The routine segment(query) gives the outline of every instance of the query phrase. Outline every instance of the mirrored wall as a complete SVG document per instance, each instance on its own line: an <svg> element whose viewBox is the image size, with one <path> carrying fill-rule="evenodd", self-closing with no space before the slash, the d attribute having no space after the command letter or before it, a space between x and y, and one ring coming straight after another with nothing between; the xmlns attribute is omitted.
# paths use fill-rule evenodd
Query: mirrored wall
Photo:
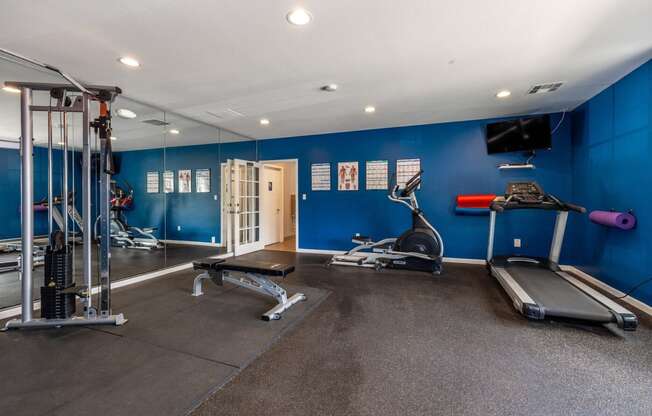
<svg viewBox="0 0 652 416"><path fill-rule="evenodd" d="M157 271L201 258L222 255L229 251L228 240L245 245L259 239L258 196L253 191L253 184L260 179L257 169L247 163L258 159L256 141L216 127L217 123L176 114L129 98L127 90L111 106L113 132L111 140L115 173L112 177L110 194L111 206L111 277L114 281ZM91 131L90 144L92 150L91 199L92 230L85 230L80 219L82 211L82 139L83 125L80 114L51 114L52 132L52 177L54 230L67 230L73 253L73 271L76 281L81 284L83 269L82 260L84 231L92 235L92 273L95 281L98 275L99 161L100 142ZM19 137L20 133L20 93L4 89L0 94L0 177L3 200L0 206L0 310L20 303L20 280L19 259L21 254L20 175ZM48 192L48 113L34 113L34 211L36 252L40 254L47 244L49 229L47 196ZM46 72L0 57L0 81L22 81L66 84L65 80ZM227 184L223 173L233 160L240 161L239 191L236 202L240 215L238 224L227 237L224 217L232 213L222 194L234 185ZM35 258L34 281L34 300L38 299L43 280L43 261ZM47 92L34 92L34 103L45 106L54 105ZM91 119L98 115L97 102L91 105Z"/></svg>

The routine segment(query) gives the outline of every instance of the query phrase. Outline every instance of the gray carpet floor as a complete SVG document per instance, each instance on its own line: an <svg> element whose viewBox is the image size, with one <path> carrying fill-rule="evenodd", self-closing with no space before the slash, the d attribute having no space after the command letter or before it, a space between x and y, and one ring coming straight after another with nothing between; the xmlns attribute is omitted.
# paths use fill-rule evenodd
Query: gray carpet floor
<svg viewBox="0 0 652 416"><path fill-rule="evenodd" d="M638 331L622 337L600 327L588 327L556 322L529 322L516 312L501 288L481 265L445 264L445 274L436 278L426 274L339 267L326 269L322 266L327 257L307 254L257 252L248 257L297 262L297 271L286 280L290 284L328 289L333 293L308 317L226 386L203 403L192 415L340 415L588 415L652 415L652 324L645 318Z"/></svg>

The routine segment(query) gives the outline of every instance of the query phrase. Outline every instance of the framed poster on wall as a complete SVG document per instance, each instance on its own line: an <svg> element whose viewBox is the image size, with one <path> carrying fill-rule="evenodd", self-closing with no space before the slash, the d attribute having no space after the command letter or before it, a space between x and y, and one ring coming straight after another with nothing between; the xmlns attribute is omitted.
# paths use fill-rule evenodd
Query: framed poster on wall
<svg viewBox="0 0 652 416"><path fill-rule="evenodd" d="M174 191L174 172L172 171L165 171L163 174L163 181L164 193L173 193Z"/></svg>
<svg viewBox="0 0 652 416"><path fill-rule="evenodd" d="M311 164L311 173L312 191L331 191L331 176L330 163L319 163L317 164Z"/></svg>
<svg viewBox="0 0 652 416"><path fill-rule="evenodd" d="M358 183L359 175L358 162L357 161L353 162L338 162L338 190L343 191L358 191Z"/></svg>
<svg viewBox="0 0 652 416"><path fill-rule="evenodd" d="M189 170L178 170L178 185L179 193L192 193L192 171L188 169Z"/></svg>
<svg viewBox="0 0 652 416"><path fill-rule="evenodd" d="M420 171L420 159L416 158L414 159L403 159L397 160L396 171L396 175L397 183L401 189L404 188L407 181Z"/></svg>
<svg viewBox="0 0 652 416"><path fill-rule="evenodd" d="M379 160L377 161L366 161L366 190L388 190L388 160Z"/></svg>
<svg viewBox="0 0 652 416"><path fill-rule="evenodd" d="M146 192L149 193L160 193L159 172L157 171L151 171L146 173Z"/></svg>
<svg viewBox="0 0 652 416"><path fill-rule="evenodd" d="M210 193L210 169L196 169L195 173L196 193Z"/></svg>

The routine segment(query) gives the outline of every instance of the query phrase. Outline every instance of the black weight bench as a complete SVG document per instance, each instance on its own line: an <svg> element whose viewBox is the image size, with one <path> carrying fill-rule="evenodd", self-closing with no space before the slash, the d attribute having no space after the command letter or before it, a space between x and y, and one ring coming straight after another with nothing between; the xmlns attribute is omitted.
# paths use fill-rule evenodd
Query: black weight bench
<svg viewBox="0 0 652 416"><path fill-rule="evenodd" d="M276 299L277 305L262 315L261 319L267 321L281 319L281 314L297 302L306 300L305 294L298 293L289 298L285 289L269 279L275 277L283 278L294 271L295 267L291 265L267 262L247 260L206 258L193 262L193 269L204 271L194 279L192 296L202 296L202 281L208 279L221 286L225 281Z"/></svg>

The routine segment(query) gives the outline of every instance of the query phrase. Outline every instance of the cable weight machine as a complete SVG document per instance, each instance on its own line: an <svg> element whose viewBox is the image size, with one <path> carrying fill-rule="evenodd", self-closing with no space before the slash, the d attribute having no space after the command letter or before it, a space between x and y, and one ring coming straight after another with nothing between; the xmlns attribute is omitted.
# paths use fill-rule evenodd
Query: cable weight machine
<svg viewBox="0 0 652 416"><path fill-rule="evenodd" d="M6 323L4 330L24 328L45 328L69 326L106 325L122 325L127 321L122 314L112 314L111 307L109 209L109 196L111 177L114 170L111 146L111 117L110 104L121 91L119 87L97 86L84 86L55 68L14 54L19 58L59 73L72 84L16 82L5 82L5 86L10 86L20 90L21 124L20 154L21 160L21 244L23 252L21 258L21 318L12 320ZM72 256L68 230L67 198L63 198L64 229L54 231L53 226L52 113L60 113L62 122L63 150L63 176L62 191L67 195L68 155L67 116L72 113L82 114L83 133L82 146L82 187L83 285L77 287L72 276ZM32 296L33 284L34 216L33 212L34 186L33 133L33 112L48 112L48 217L49 245L46 253L44 285L41 289L41 319L33 317L34 305ZM98 255L99 287L93 288L92 250L94 245L91 233L93 212L91 208L92 152L90 136L91 129L99 139L100 149L99 190L100 234ZM33 105L33 92L48 92L56 101L56 105ZM91 122L89 107L93 103L99 104L99 116ZM82 300L83 316L74 316L77 296ZM98 307L93 304L93 296L98 293Z"/></svg>

